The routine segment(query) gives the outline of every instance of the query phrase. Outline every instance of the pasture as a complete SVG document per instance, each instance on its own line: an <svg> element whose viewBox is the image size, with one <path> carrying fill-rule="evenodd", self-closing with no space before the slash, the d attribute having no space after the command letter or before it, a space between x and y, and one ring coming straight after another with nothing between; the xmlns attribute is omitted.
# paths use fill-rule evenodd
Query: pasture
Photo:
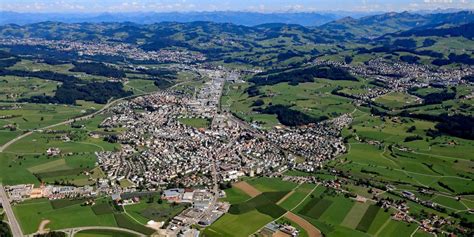
<svg viewBox="0 0 474 237"><path fill-rule="evenodd" d="M79 204L68 205L60 208L55 209L50 201L46 199L37 199L15 205L13 208L15 214L19 221L24 233L30 234L36 232L42 220L51 220L47 227L53 230L60 229L84 226L117 226L116 222L112 214L98 216L93 213L91 206L82 206Z"/></svg>
<svg viewBox="0 0 474 237"><path fill-rule="evenodd" d="M160 204L158 203L159 195L150 201L148 198L144 197L139 203L125 206L124 209L128 215L132 216L136 220L140 222L141 224L146 225L147 221L153 220L158 222L167 220L173 217L178 214L186 208L186 204L181 204L169 203L164 201Z"/></svg>
<svg viewBox="0 0 474 237"><path fill-rule="evenodd" d="M253 186L257 189L262 192L281 192L285 191L288 192L295 188L297 184L292 182L286 181L276 178L263 177L259 177L259 178L252 179L247 181L246 182Z"/></svg>
<svg viewBox="0 0 474 237"><path fill-rule="evenodd" d="M57 82L45 80L39 78L35 78L10 76L0 76L0 101L9 102L14 102L20 99L30 98L31 96L46 95L52 96L57 88L60 84Z"/></svg>
<svg viewBox="0 0 474 237"><path fill-rule="evenodd" d="M402 108L402 107L415 104L421 103L421 99L420 99L415 96L406 93L398 92L392 92L376 98L375 101L376 102L392 109Z"/></svg>
<svg viewBox="0 0 474 237"><path fill-rule="evenodd" d="M319 117L323 116L334 117L353 111L355 107L350 103L350 99L343 97L331 94L331 91L339 87L348 88L356 88L366 85L366 81L357 82L351 81L335 81L324 79L316 78L315 82L301 83L297 86L292 86L285 83L280 83L275 85L259 87L259 90L263 97L251 97L245 92L248 87L248 84L236 84L226 85L221 101L222 106L228 108L239 117L250 122L258 122L262 124L264 128L269 128L278 124L277 115L265 114L260 114L252 110L254 108L253 103L258 99L262 99L264 103L263 107L271 104L276 105L278 104L288 106L292 109L297 110L314 117Z"/></svg>
<svg viewBox="0 0 474 237"><path fill-rule="evenodd" d="M112 230L85 230L79 232L74 235L76 237L136 237L136 235L127 232Z"/></svg>

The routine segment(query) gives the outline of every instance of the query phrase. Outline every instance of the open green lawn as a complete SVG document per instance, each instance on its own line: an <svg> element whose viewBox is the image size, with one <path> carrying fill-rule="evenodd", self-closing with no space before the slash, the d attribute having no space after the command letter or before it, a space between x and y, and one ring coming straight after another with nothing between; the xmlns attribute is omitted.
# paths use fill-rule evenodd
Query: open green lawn
<svg viewBox="0 0 474 237"><path fill-rule="evenodd" d="M226 194L226 198L225 198L221 200L226 201L230 203L230 204L234 204L246 201L247 200L251 197L241 190L237 188L230 188L224 190Z"/></svg>
<svg viewBox="0 0 474 237"><path fill-rule="evenodd" d="M252 234L258 230L266 224L272 221L274 219L267 215L261 213L256 210L251 211L238 215L230 214L226 214L204 230L203 236L209 237L220 236L225 236L246 237Z"/></svg>
<svg viewBox="0 0 474 237"><path fill-rule="evenodd" d="M468 154L472 154L474 145L473 141L446 136L431 138L426 135L426 129L434 129L435 123L421 120L401 118L382 118L375 116L371 116L367 113L358 110L351 128L342 131L345 136L350 134L354 137L358 137L363 141L379 141L381 145L371 145L351 139L349 145L349 152L341 158L348 161L342 164L336 164L339 169L349 172L355 177L368 178L379 181L402 182L431 187L444 192L452 192L457 193L474 191L474 184L468 181L473 178L474 162ZM410 141L403 141L407 136L420 136L422 140ZM455 208L459 208L459 204L446 204ZM450 189L441 186L440 183L446 184Z"/></svg>
<svg viewBox="0 0 474 237"><path fill-rule="evenodd" d="M287 210L290 210L295 207L312 191L315 186L314 184L309 184L305 183L296 188L292 194L281 203L279 205Z"/></svg>
<svg viewBox="0 0 474 237"><path fill-rule="evenodd" d="M285 191L289 191L296 187L297 185L296 183L280 180L282 179L277 178L259 177L261 178L251 179L246 182L253 186L257 189L262 192L272 192Z"/></svg>
<svg viewBox="0 0 474 237"><path fill-rule="evenodd" d="M15 214L19 221L22 228L25 233L33 233L37 231L38 227L42 220L51 220L47 227L53 230L67 228L83 226L117 226L113 215L111 214L98 216L93 213L91 206L82 206L79 204L72 205L62 208L54 209L49 200L43 199L38 199L15 205L13 209L14 209Z"/></svg>
<svg viewBox="0 0 474 237"><path fill-rule="evenodd" d="M390 237L409 236L414 232L417 227L417 225L413 223L409 224L404 222L392 221L390 221L388 225L387 225L382 229L380 233L384 236Z"/></svg>
<svg viewBox="0 0 474 237"><path fill-rule="evenodd" d="M125 89L129 89L130 90L135 94L149 93L150 92L158 91L160 89L154 84L154 80L134 79L132 80L131 80L127 83L124 86Z"/></svg>
<svg viewBox="0 0 474 237"><path fill-rule="evenodd" d="M74 235L76 237L136 237L136 235L126 232L111 230L85 230L79 232Z"/></svg>
<svg viewBox="0 0 474 237"><path fill-rule="evenodd" d="M406 93L398 92L393 92L382 96L375 99L375 102L382 104L392 109L400 108L404 106L411 105L419 103L421 103L421 100L417 98L418 97Z"/></svg>
<svg viewBox="0 0 474 237"><path fill-rule="evenodd" d="M141 223L145 225L148 221L152 220L157 221L165 221L173 217L178 214L185 209L186 205L182 204L174 204L163 201L161 205L158 202L159 196L154 198L153 202L149 203L148 198L143 198L138 204L128 205L124 208L129 215L130 215Z"/></svg>
<svg viewBox="0 0 474 237"><path fill-rule="evenodd" d="M0 101L11 101L13 102L19 99L29 98L33 96L44 95L53 95L58 85L58 82L50 81L37 78L24 77L8 76L0 76Z"/></svg>
<svg viewBox="0 0 474 237"><path fill-rule="evenodd" d="M2 153L0 153L0 180L7 184L29 183L38 184L39 180L32 174L35 174L45 182L50 183L54 183L55 181L74 184L80 186L93 184L95 179L103 176L98 171L96 176L89 178L89 176L83 174L83 171L91 171L95 166L96 156L93 152L106 150L111 151L119 147L117 143L109 143L100 138L94 138L89 135L90 131L100 133L105 131L97 126L103 121L106 115L98 115L86 121L75 122L74 126L68 125L64 125L54 128L54 132L50 133L46 131L39 131L21 139L11 145ZM46 150L52 147L60 148L61 156L49 157L46 154ZM63 137L69 137L71 141L63 141ZM114 133L112 132L105 132L108 134Z"/></svg>
<svg viewBox="0 0 474 237"><path fill-rule="evenodd" d="M100 109L103 105L85 101L77 101L78 105L61 105L39 104L24 104L0 103L0 116L13 116L12 118L0 119L0 125L15 124L18 130L38 129L50 125L65 121L72 118Z"/></svg>
<svg viewBox="0 0 474 237"><path fill-rule="evenodd" d="M262 97L249 97L245 91L248 86L247 84L235 84L227 85L222 97L221 102L222 106L228 108L239 117L248 121L257 121L263 124L263 127L268 128L278 124L278 122L275 115L261 114L252 111L252 105L256 99L262 99L267 106L270 102L274 105L280 104L285 105L314 117L328 116L329 117L336 117L344 113L351 112L355 108L347 98L331 94L332 90L339 86L351 88L367 85L366 81L357 82L349 81L335 81L317 78L315 82L309 83L301 83L297 86L293 86L283 83L259 88L260 92L266 96Z"/></svg>
<svg viewBox="0 0 474 237"><path fill-rule="evenodd" d="M344 219L341 225L354 229L356 228L365 213L369 207L370 205L366 203L358 203L356 202L351 209L347 214Z"/></svg>

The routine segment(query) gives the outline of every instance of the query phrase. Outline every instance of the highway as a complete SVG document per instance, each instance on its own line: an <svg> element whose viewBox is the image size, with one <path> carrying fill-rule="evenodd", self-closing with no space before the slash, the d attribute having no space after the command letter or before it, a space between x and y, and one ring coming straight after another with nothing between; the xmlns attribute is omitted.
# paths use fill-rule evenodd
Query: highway
<svg viewBox="0 0 474 237"><path fill-rule="evenodd" d="M14 237L22 237L23 233L19 224L14 214L7 195L5 191L4 187L1 183L0 186L0 197L3 208L7 216L11 231Z"/></svg>

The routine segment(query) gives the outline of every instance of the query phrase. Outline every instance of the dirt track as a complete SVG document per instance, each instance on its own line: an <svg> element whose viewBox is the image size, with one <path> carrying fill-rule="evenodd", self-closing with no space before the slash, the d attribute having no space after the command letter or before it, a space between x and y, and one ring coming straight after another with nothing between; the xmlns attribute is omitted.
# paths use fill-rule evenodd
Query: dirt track
<svg viewBox="0 0 474 237"><path fill-rule="evenodd" d="M42 220L39 226L37 233L42 234L46 233L50 230L49 229L45 227L50 223L50 220Z"/></svg>
<svg viewBox="0 0 474 237"><path fill-rule="evenodd" d="M253 197L257 196L261 194L261 192L254 187L247 183L248 182L243 181L233 184L233 186L243 191L250 196Z"/></svg>
<svg viewBox="0 0 474 237"><path fill-rule="evenodd" d="M288 193L276 203L278 205L282 203L283 202L295 192L293 189L292 191L291 191Z"/></svg>
<svg viewBox="0 0 474 237"><path fill-rule="evenodd" d="M309 237L322 237L322 235L320 231L310 223L304 219L295 214L291 212L287 212L285 215L286 218L294 222L304 229L307 233Z"/></svg>

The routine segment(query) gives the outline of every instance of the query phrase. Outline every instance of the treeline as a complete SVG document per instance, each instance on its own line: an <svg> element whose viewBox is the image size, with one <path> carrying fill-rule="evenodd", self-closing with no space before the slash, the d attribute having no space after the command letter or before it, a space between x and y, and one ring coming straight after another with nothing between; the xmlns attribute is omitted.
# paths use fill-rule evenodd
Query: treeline
<svg viewBox="0 0 474 237"><path fill-rule="evenodd" d="M458 55L454 53L450 53L452 54L449 54L448 59L441 58L433 60L432 63L433 64L439 66L450 65L448 64L457 63L470 65L474 65L474 58L471 58L471 56L467 54L462 54Z"/></svg>
<svg viewBox="0 0 474 237"><path fill-rule="evenodd" d="M270 85L274 85L280 83L287 82L291 85L297 85L304 82L314 82L314 78L325 78L333 80L346 80L357 81L357 78L353 76L345 69L328 65L329 66L323 66L319 65L314 67L296 69L288 71L279 72L274 74L258 74L249 80L257 86Z"/></svg>
<svg viewBox="0 0 474 237"><path fill-rule="evenodd" d="M133 73L140 74L145 74L150 76L157 77L161 79L166 79L173 80L177 79L177 73L176 71L162 68L156 69L145 69L141 68L143 69L137 69L136 71L132 71Z"/></svg>
<svg viewBox="0 0 474 237"><path fill-rule="evenodd" d="M3 237L11 237L13 236L10 230L9 226L6 222L0 221L0 236ZM0 220L3 220L4 214L0 214Z"/></svg>
<svg viewBox="0 0 474 237"><path fill-rule="evenodd" d="M15 65L17 62L22 61L19 58L12 54L8 52L1 50L0 51L0 68L6 68Z"/></svg>
<svg viewBox="0 0 474 237"><path fill-rule="evenodd" d="M312 123L316 123L328 119L328 116L322 116L318 118L315 118L308 115L299 111L291 109L286 106L280 105L271 105L264 109L260 108L255 108L254 111L267 114L276 114L278 119L281 124L288 126L297 126L304 125Z"/></svg>
<svg viewBox="0 0 474 237"><path fill-rule="evenodd" d="M408 90L408 92L421 98L424 100L423 104L425 105L442 103L444 101L448 100L455 99L456 95L456 91L448 91L448 89L444 89L443 91L439 92L430 93L425 95L420 95L422 94L417 93L418 88L413 88Z"/></svg>
<svg viewBox="0 0 474 237"><path fill-rule="evenodd" d="M66 83L64 82L77 83L81 83L80 79L77 78L73 76L49 71L28 71L18 70L0 69L0 76L8 76L6 75L21 77L34 77L42 79L56 81Z"/></svg>
<svg viewBox="0 0 474 237"><path fill-rule="evenodd" d="M107 77L117 78L121 78L126 77L126 74L122 71L116 68L111 67L104 64L105 63L87 62L73 62L74 68L70 69L70 71L75 72L84 72L88 74Z"/></svg>
<svg viewBox="0 0 474 237"><path fill-rule="evenodd" d="M474 74L472 75L468 75L463 77L462 79L470 82L474 82Z"/></svg>
<svg viewBox="0 0 474 237"><path fill-rule="evenodd" d="M435 127L439 132L438 134L436 131L429 131L429 135L435 136L440 134L439 133L442 133L461 138L474 140L474 117L459 114L455 115L449 115L445 113L440 115L422 114L416 114L410 113L405 110L400 113L400 116L420 119L438 122Z"/></svg>
<svg viewBox="0 0 474 237"><path fill-rule="evenodd" d="M160 79L155 79L154 81L154 85L161 89L165 89L168 88L174 84L166 80Z"/></svg>
<svg viewBox="0 0 474 237"><path fill-rule="evenodd" d="M54 96L33 96L30 98L21 99L20 102L43 103L73 104L76 104L76 100L81 100L92 101L96 103L103 104L107 103L108 100L113 97L116 98L128 96L132 94L132 92L123 90L123 85L119 82L90 82L86 84L77 84L68 82L62 84L56 91Z"/></svg>

